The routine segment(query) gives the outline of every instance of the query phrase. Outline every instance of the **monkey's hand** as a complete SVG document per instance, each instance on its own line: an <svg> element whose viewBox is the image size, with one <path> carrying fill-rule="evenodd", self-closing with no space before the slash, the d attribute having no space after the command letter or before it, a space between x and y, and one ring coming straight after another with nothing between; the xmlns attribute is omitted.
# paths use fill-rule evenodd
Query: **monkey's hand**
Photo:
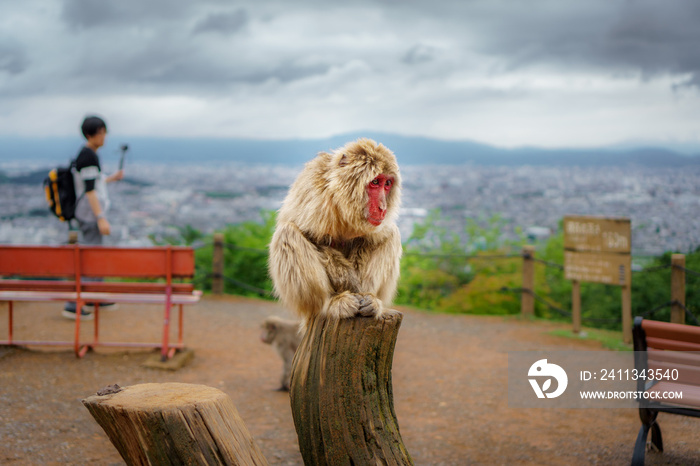
<svg viewBox="0 0 700 466"><path fill-rule="evenodd" d="M350 318L357 315L367 317L373 316L379 318L385 310L380 299L370 294L358 294L345 291L334 296L330 301L326 313L331 316L338 318Z"/></svg>
<svg viewBox="0 0 700 466"><path fill-rule="evenodd" d="M327 307L326 314L338 318L349 318L355 316L360 306L361 295L345 291L332 297Z"/></svg>
<svg viewBox="0 0 700 466"><path fill-rule="evenodd" d="M384 308L383 304L381 300L375 296L371 294L362 294L360 295L355 295L359 297L359 305L357 311L357 315L368 317L373 316L378 319L384 312Z"/></svg>

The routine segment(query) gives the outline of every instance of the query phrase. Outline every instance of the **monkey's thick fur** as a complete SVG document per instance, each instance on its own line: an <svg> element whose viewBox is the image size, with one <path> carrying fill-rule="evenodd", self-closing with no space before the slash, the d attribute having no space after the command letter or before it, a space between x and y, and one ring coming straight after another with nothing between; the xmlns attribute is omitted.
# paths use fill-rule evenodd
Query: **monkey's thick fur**
<svg viewBox="0 0 700 466"><path fill-rule="evenodd" d="M391 302L395 294L402 248L396 220L400 204L401 186L399 168L394 155L388 148L369 139L360 139L330 153L321 153L307 164L292 186L279 212L276 229L270 244L269 268L276 293L284 305L293 310L302 318L302 326L319 315L328 315L341 318L350 317L356 314L380 316ZM393 177L393 184L386 198L386 215L378 227L369 222L368 185L381 174Z"/></svg>

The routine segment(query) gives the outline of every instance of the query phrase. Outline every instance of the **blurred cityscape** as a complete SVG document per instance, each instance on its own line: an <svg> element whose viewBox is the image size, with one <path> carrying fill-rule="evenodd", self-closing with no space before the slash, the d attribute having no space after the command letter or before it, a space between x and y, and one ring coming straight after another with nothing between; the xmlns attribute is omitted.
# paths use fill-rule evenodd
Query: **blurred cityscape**
<svg viewBox="0 0 700 466"><path fill-rule="evenodd" d="M400 227L405 240L411 234L414 224L423 220L431 209L440 208L449 228L463 233L466 220L470 218L484 224L497 213L503 220L502 238L513 238L519 230L534 240L543 239L557 230L563 215L599 215L631 218L633 233L633 255L656 255L667 251L688 252L700 246L700 168L598 167L494 167L471 165L447 166L409 166L402 167L403 193ZM208 234L226 225L247 221L259 221L261 209L278 210L289 186L302 168L277 165L129 165L124 180L110 185L111 209L108 215L113 231L109 244L140 246L153 244L152 238L177 237L179 227L190 226ZM0 166L5 177L0 176L0 244L62 244L67 242L68 226L50 215L42 192L40 170L27 175L27 167Z"/></svg>

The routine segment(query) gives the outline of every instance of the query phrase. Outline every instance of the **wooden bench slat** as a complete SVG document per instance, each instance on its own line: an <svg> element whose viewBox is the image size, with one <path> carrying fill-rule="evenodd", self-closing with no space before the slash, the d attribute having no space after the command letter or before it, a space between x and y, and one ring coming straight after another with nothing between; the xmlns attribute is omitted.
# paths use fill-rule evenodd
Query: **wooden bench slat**
<svg viewBox="0 0 700 466"><path fill-rule="evenodd" d="M94 246L23 246L3 245L0 249L0 276L47 277L75 277L75 248L80 250L80 270L82 276L93 277L116 277L149 278L165 277L168 272L166 265L167 250L170 250L172 263L170 272L174 278L191 277L194 273L194 252L192 248L184 247L169 247L129 248Z"/></svg>
<svg viewBox="0 0 700 466"><path fill-rule="evenodd" d="M670 382L660 382L646 391L649 392L659 393L668 392L683 392L683 399L659 399L653 401L658 401L665 405L674 405L690 407L696 409L700 409L700 387L692 385Z"/></svg>
<svg viewBox="0 0 700 466"><path fill-rule="evenodd" d="M163 283L121 282L81 282L81 291L98 292L152 293L159 292L164 293L167 285ZM76 285L74 281L42 280L0 280L0 291L52 291L67 292L74 291ZM190 283L172 283L172 291L174 294L183 293L191 293L195 286Z"/></svg>
<svg viewBox="0 0 700 466"><path fill-rule="evenodd" d="M85 276L146 278L151 277L162 277L167 274L166 263L166 248L145 248L141 249L119 248L103 248L101 249L87 249L82 252L81 274ZM194 258L193 249L188 249L172 248L172 264L171 269L172 277L192 277L194 270Z"/></svg>
<svg viewBox="0 0 700 466"><path fill-rule="evenodd" d="M678 372L678 378L672 382L693 385L700 387L700 367L680 364L676 363L662 362L652 360L648 360L648 368L654 370L661 369L665 375L667 370L669 373L675 368Z"/></svg>
<svg viewBox="0 0 700 466"><path fill-rule="evenodd" d="M88 302L108 302L131 303L158 304L165 304L166 300L166 294L128 293L93 293L87 292L81 294L82 298ZM171 295L171 304L192 304L198 302L201 296L201 291L195 291L190 294L183 294Z"/></svg>
<svg viewBox="0 0 700 466"><path fill-rule="evenodd" d="M83 292L80 297L86 302L117 302L124 303L163 304L166 302L166 294L132 293L115 293ZM0 301L75 301L78 293L72 292L19 291L18 291L0 291ZM201 291L194 291L188 294L175 294L171 295L171 304L192 304L198 302L201 296Z"/></svg>
<svg viewBox="0 0 700 466"><path fill-rule="evenodd" d="M73 292L49 291L26 291L18 290L16 291L0 291L0 301L75 301L77 298L77 293Z"/></svg>
<svg viewBox="0 0 700 466"><path fill-rule="evenodd" d="M2 246L0 250L0 276L10 276L14 275L25 276L58 277L69 277L75 275L74 260L74 247L68 247L6 246Z"/></svg>
<svg viewBox="0 0 700 466"><path fill-rule="evenodd" d="M698 344L698 349L694 351L700 351L700 327L694 327L687 325L667 325L670 323L648 320L642 320L642 328L646 334L647 338L656 338L681 341Z"/></svg>
<svg viewBox="0 0 700 466"><path fill-rule="evenodd" d="M648 361L655 361L664 362L700 367L700 352L684 352L660 350L652 348L647 350Z"/></svg>
<svg viewBox="0 0 700 466"><path fill-rule="evenodd" d="M685 341L681 341L670 339L647 336L646 340L648 348L677 351L686 351L690 352L695 351L700 351L700 343L693 343Z"/></svg>

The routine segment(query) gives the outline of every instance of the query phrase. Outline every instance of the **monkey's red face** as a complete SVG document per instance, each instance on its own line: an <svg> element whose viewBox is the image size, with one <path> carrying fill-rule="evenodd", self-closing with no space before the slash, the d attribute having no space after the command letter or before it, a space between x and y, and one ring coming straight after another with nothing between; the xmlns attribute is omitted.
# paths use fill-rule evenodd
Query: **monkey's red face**
<svg viewBox="0 0 700 466"><path fill-rule="evenodd" d="M387 199L394 183L394 177L389 175L380 174L368 184L367 188L368 198L368 210L367 219L372 225L377 226L381 224L385 217L387 209Z"/></svg>

